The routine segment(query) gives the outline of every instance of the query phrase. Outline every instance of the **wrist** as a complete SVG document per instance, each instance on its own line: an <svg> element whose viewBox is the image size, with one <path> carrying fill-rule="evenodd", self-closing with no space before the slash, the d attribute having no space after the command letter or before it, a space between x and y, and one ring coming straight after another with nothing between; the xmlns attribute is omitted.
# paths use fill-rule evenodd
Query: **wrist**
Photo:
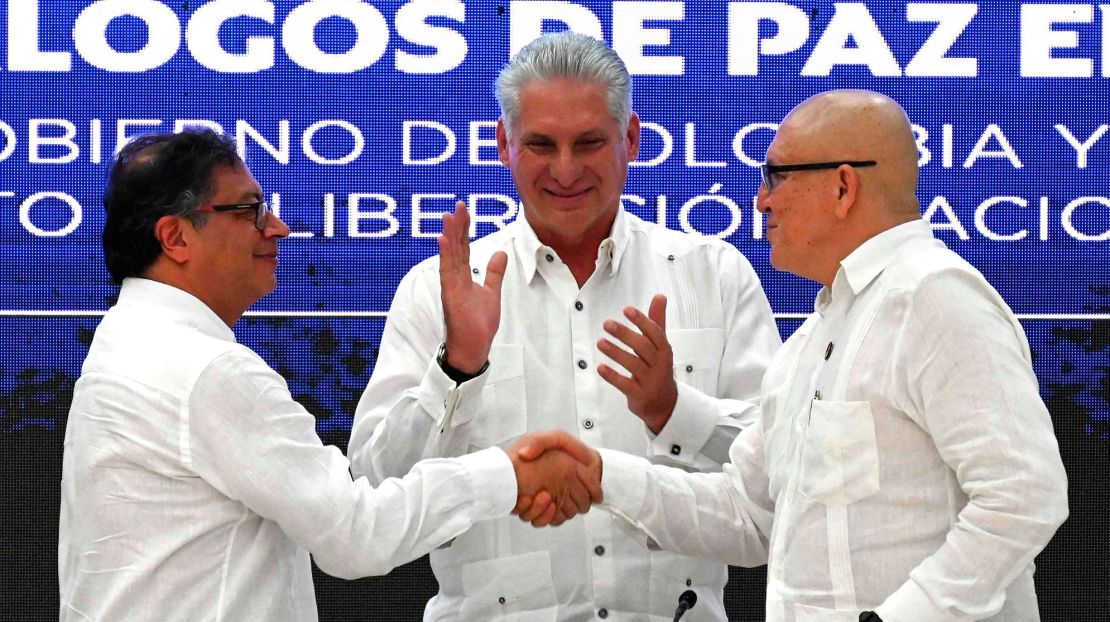
<svg viewBox="0 0 1110 622"><path fill-rule="evenodd" d="M449 353L445 341L440 346L436 358L436 362L444 373L452 380L459 384L477 377L486 371L489 365L488 357L482 365L462 365L462 367L456 367L449 362Z"/></svg>

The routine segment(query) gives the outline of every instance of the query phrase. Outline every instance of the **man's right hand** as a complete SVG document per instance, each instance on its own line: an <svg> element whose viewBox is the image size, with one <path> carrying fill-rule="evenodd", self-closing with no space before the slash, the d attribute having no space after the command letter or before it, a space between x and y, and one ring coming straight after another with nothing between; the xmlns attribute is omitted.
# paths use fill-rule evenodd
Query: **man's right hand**
<svg viewBox="0 0 1110 622"><path fill-rule="evenodd" d="M487 266L484 285L474 282L470 263L469 231L470 219L464 201L458 201L454 213L443 215L443 232L439 237L441 301L445 317L447 358L446 363L456 370L468 374L477 374L486 363L492 343L499 326L501 307L501 286L507 264L507 255L500 251L493 254Z"/></svg>

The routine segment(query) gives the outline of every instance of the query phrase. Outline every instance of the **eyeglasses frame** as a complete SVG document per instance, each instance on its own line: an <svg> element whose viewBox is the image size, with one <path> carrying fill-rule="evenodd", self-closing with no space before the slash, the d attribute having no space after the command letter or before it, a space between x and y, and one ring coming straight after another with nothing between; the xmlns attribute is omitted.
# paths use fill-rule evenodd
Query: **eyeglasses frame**
<svg viewBox="0 0 1110 622"><path fill-rule="evenodd" d="M774 165L765 163L760 166L763 186L769 191L773 189L772 175L780 173L790 172L824 170L839 168L841 166L846 165L858 168L869 167L877 165L877 161L871 160L863 161L835 161L812 163Z"/></svg>
<svg viewBox="0 0 1110 622"><path fill-rule="evenodd" d="M257 230L263 231L267 225L268 216L271 212L269 205L266 201L259 201L250 203L224 204L219 205L209 204L199 206L193 211L209 213L220 213L239 210L254 209L256 214L254 223Z"/></svg>

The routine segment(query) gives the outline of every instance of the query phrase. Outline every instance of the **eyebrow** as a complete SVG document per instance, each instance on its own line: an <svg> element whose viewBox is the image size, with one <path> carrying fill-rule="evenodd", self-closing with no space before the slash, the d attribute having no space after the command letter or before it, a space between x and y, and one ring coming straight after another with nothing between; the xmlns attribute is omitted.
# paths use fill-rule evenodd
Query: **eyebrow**
<svg viewBox="0 0 1110 622"><path fill-rule="evenodd" d="M254 202L258 202L264 200L263 194L260 190L258 191L252 189L241 194L239 202L243 203Z"/></svg>
<svg viewBox="0 0 1110 622"><path fill-rule="evenodd" d="M606 138L606 134L604 130L600 128L591 128L580 133L574 137L574 141L585 139ZM549 135L537 132L529 132L521 135L521 141L524 142L540 140L554 142L556 141Z"/></svg>

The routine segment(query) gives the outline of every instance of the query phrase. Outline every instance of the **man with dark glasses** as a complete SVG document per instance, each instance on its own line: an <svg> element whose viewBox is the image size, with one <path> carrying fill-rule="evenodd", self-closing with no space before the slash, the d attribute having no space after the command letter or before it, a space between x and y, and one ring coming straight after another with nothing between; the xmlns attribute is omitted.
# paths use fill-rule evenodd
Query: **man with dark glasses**
<svg viewBox="0 0 1110 622"><path fill-rule="evenodd" d="M632 523L663 548L742 565L768 564L767 621L955 622L959 620L1038 621L1032 562L1068 514L1066 479L1048 412L1041 400L1025 334L1008 306L977 270L934 238L917 200L918 153L907 114L890 98L867 91L833 91L805 100L784 119L767 152L757 207L765 216L773 266L823 284L812 316L787 340L763 378L759 421L738 435L723 473L694 475L602 448L604 506Z"/></svg>
<svg viewBox="0 0 1110 622"><path fill-rule="evenodd" d="M275 288L278 244L290 231L264 201L261 188L226 137L207 131L143 137L124 147L113 164L105 200L104 254L110 274L122 285L117 303L99 324L74 392L65 437L59 543L60 620L221 620L312 621L317 619L309 553L323 571L345 578L384 573L429 551L483 520L508 516L519 494L541 492L560 501L547 517L574 515L598 498L597 455L564 433L535 434L522 440L569 449L538 469L520 463L513 451L494 448L451 459L417 464L406 476L375 489L364 479L351 481L347 461L335 447L325 447L315 433L315 418L292 398L284 380L254 352L237 343L231 328L251 305Z"/></svg>

